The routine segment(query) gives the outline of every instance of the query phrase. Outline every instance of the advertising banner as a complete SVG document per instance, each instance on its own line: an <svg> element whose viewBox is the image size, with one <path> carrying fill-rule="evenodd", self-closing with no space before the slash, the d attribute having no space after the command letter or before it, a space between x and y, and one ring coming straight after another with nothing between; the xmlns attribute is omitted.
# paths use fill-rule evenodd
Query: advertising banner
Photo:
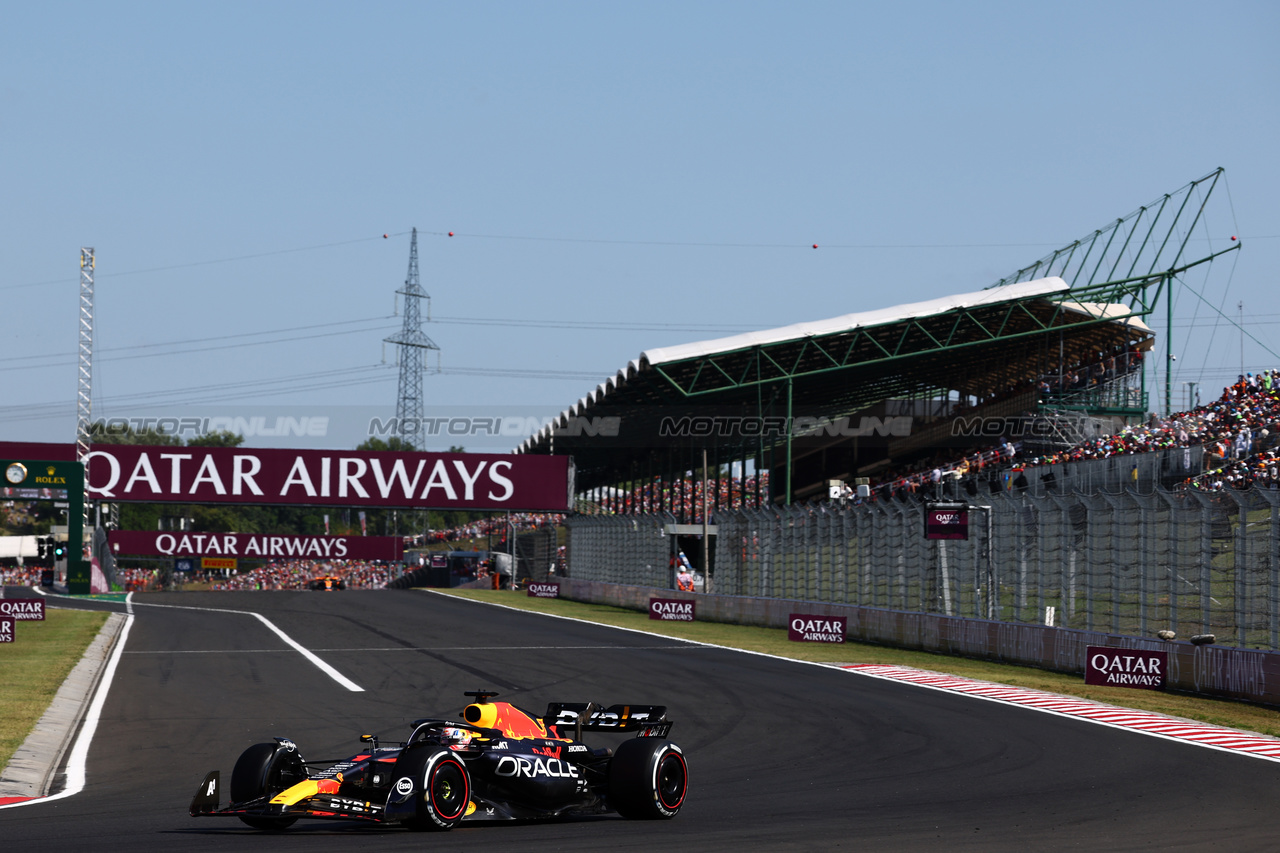
<svg viewBox="0 0 1280 853"><path fill-rule="evenodd" d="M201 566L202 570L220 570L224 569L233 571L237 569L237 558L217 558L205 557L201 559Z"/></svg>
<svg viewBox="0 0 1280 853"><path fill-rule="evenodd" d="M0 643L7 643L14 642L15 634L14 627L15 621L14 617L8 616L0 616Z"/></svg>
<svg viewBox="0 0 1280 853"><path fill-rule="evenodd" d="M673 621L695 621L695 602L686 600L672 599L650 598L649 603L649 616L650 620Z"/></svg>
<svg viewBox="0 0 1280 853"><path fill-rule="evenodd" d="M925 522L926 540L968 540L968 510L952 508L926 508Z"/></svg>
<svg viewBox="0 0 1280 853"><path fill-rule="evenodd" d="M0 616L9 617L21 621L43 621L45 617L45 601L41 599L0 599Z"/></svg>
<svg viewBox="0 0 1280 853"><path fill-rule="evenodd" d="M570 509L572 467L568 457L540 455L393 452L119 445L95 445L87 457L86 489L90 498L123 502L159 502L346 506L363 507L546 511L561 512Z"/></svg>
<svg viewBox="0 0 1280 853"><path fill-rule="evenodd" d="M399 537L310 536L183 532L126 531L110 531L107 540L114 555L194 557L209 556L261 559L295 558L300 559L346 559L399 561L403 555L403 540Z"/></svg>
<svg viewBox="0 0 1280 853"><path fill-rule="evenodd" d="M1161 689L1165 686L1168 667L1168 653L1164 651L1154 651L1095 646L1088 646L1086 650L1085 683L1089 685L1126 687L1141 689Z"/></svg>
<svg viewBox="0 0 1280 853"><path fill-rule="evenodd" d="M527 587L529 597L558 598L560 587L558 583L529 583Z"/></svg>
<svg viewBox="0 0 1280 853"><path fill-rule="evenodd" d="M788 621L788 639L792 641L809 642L844 643L847 633L847 617L835 617L805 614L791 614Z"/></svg>

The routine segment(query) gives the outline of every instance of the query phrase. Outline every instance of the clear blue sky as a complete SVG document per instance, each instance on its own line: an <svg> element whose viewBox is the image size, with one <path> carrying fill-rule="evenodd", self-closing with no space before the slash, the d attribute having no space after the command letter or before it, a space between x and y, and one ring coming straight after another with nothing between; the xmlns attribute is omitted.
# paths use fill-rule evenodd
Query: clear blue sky
<svg viewBox="0 0 1280 853"><path fill-rule="evenodd" d="M198 403L231 414L394 412L397 376L380 340L397 329L392 296L405 277L410 227L420 228L422 285L430 293L445 373L426 377L427 407L556 413L646 349L971 291L1221 165L1230 189L1208 227L1214 237L1241 235L1245 248L1196 284L1231 311L1243 299L1249 332L1280 353L1280 120L1280 5L1256 3L367 3L118 3L11 4L0 32L0 313L7 325L0 347L0 440L74 440L79 246L97 249L96 417L188 410ZM1179 299L1175 322L1176 381L1197 380L1214 393L1239 370L1240 342L1235 328L1190 327L1192 299ZM1280 358L1246 340L1247 369L1279 367ZM322 443L348 448L364 437L333 431Z"/></svg>

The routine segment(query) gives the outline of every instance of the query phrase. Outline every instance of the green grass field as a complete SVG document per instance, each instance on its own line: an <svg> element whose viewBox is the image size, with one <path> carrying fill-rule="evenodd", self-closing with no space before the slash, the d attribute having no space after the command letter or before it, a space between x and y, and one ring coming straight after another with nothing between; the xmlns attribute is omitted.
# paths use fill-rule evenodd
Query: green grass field
<svg viewBox="0 0 1280 853"><path fill-rule="evenodd" d="M105 612L47 608L45 621L18 621L15 626L15 642L0 645L0 768L5 766L48 707L57 691L95 637L109 615Z"/></svg>
<svg viewBox="0 0 1280 853"><path fill-rule="evenodd" d="M789 642L786 630L706 622L662 622L650 620L645 612L568 600L532 598L522 591L463 590L437 590L450 595L674 637L814 662L893 664L1078 697L1136 709L1151 711L1280 737L1280 711L1241 702L1203 698L1184 694L1143 690L1086 686L1083 677L1032 668L859 643L831 644Z"/></svg>

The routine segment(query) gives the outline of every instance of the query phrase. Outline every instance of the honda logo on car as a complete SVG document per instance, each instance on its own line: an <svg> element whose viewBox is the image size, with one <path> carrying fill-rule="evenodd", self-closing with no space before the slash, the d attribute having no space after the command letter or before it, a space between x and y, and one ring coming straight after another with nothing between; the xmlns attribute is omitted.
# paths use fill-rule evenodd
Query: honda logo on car
<svg viewBox="0 0 1280 853"><path fill-rule="evenodd" d="M12 617L17 620L30 621L41 621L45 619L45 603L43 599L0 599L0 616Z"/></svg>
<svg viewBox="0 0 1280 853"><path fill-rule="evenodd" d="M1087 650L1087 663L1085 677L1085 684L1103 686L1117 686L1144 689L1161 689L1165 686L1168 658L1168 652L1089 646Z"/></svg>
<svg viewBox="0 0 1280 853"><path fill-rule="evenodd" d="M541 758L532 759L510 755L505 755L500 758L494 771L495 775L505 777L523 777L530 778L543 777L566 778L578 779L577 768L569 762L556 758L545 759Z"/></svg>
<svg viewBox="0 0 1280 853"><path fill-rule="evenodd" d="M695 621L695 605L693 601L651 598L649 605L649 616L651 620L674 621Z"/></svg>
<svg viewBox="0 0 1280 853"><path fill-rule="evenodd" d="M530 583L527 588L529 597L558 598L560 585L557 583Z"/></svg>
<svg viewBox="0 0 1280 853"><path fill-rule="evenodd" d="M788 639L792 641L838 643L844 643L847 630L847 617L837 617L803 614L791 614L789 621Z"/></svg>

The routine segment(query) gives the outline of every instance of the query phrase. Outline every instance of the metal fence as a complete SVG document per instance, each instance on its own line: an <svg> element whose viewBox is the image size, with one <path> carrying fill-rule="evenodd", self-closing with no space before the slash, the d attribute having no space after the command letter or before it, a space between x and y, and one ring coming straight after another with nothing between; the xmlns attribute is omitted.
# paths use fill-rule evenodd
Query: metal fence
<svg viewBox="0 0 1280 853"><path fill-rule="evenodd" d="M969 539L933 542L924 538L925 503L918 497L850 507L828 504L720 512L710 593L846 604L1029 624L1046 622L1051 608L1056 626L1141 637L1168 628L1182 637L1213 632L1219 644L1280 650L1280 491L1256 489L1207 493L1154 488L1147 493L995 494L970 498ZM671 587L670 542L663 534L663 515L574 517L569 520L569 574L575 578L662 588Z"/></svg>

